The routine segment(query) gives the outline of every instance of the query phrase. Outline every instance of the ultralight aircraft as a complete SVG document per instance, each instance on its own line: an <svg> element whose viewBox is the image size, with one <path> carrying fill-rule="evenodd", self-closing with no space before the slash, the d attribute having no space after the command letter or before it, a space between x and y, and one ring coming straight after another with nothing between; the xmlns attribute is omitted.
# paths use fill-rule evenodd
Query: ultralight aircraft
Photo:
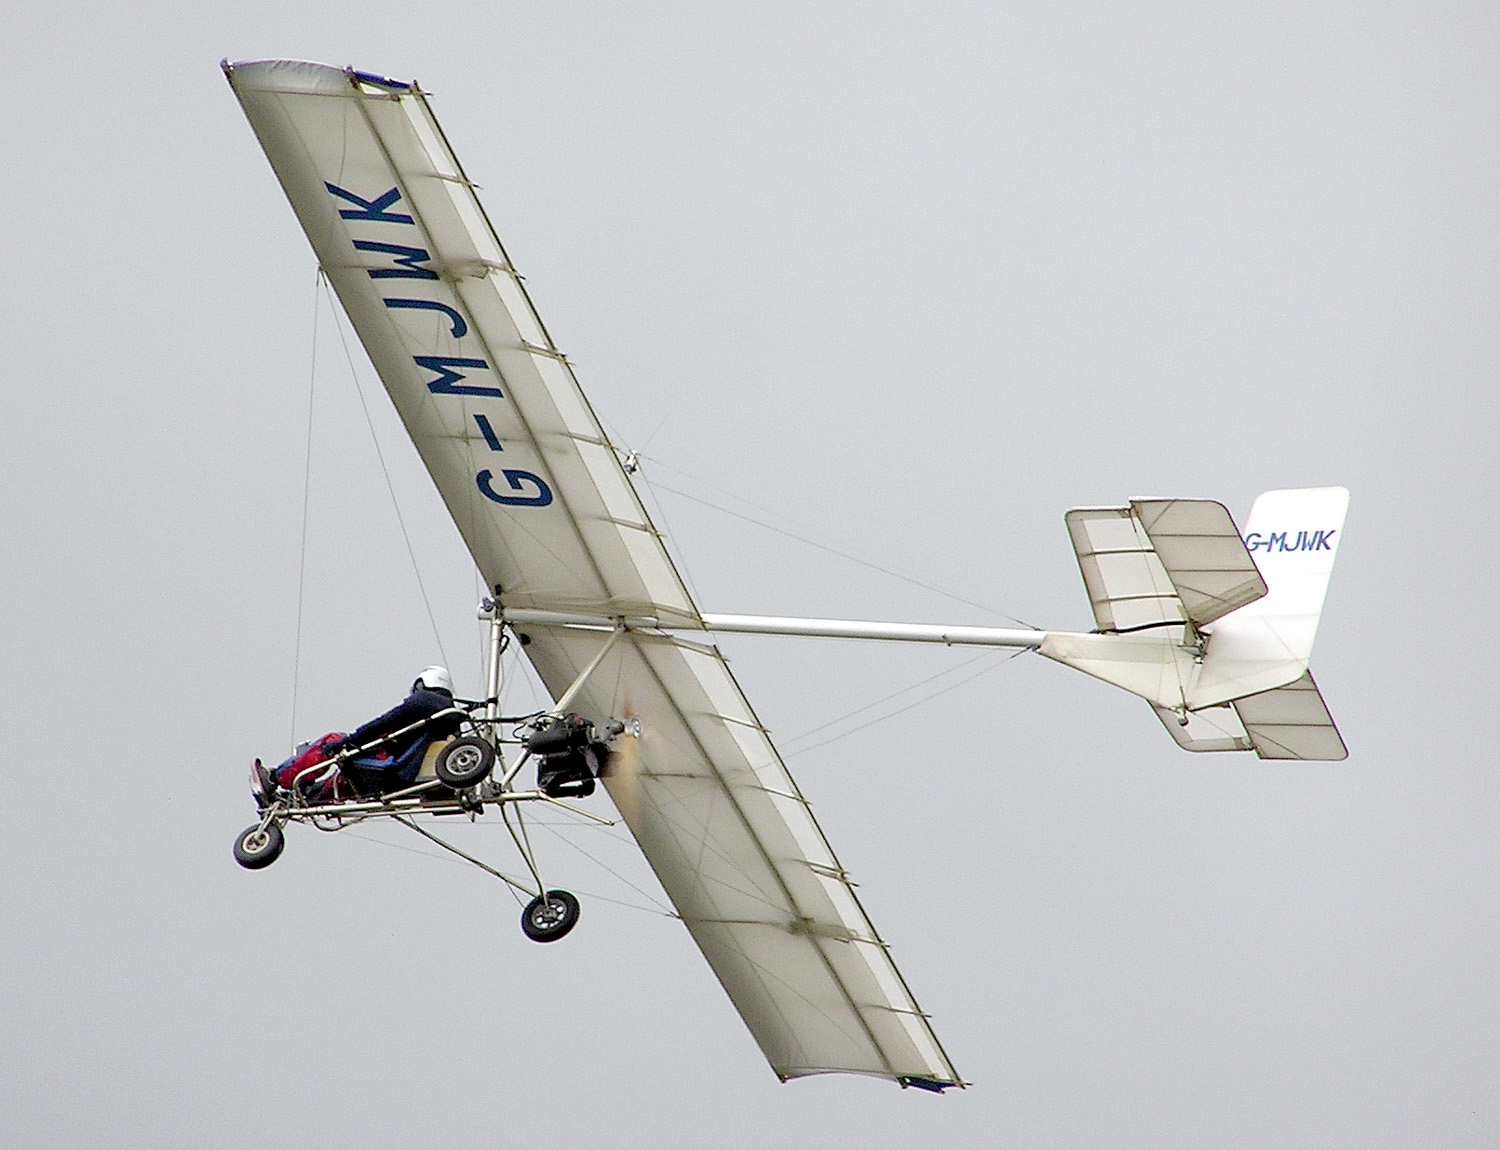
<svg viewBox="0 0 1500 1150"><path fill-rule="evenodd" d="M692 600L630 477L630 460L609 439L543 324L419 86L360 71L298 61L255 61L222 66L301 224L483 577L490 642L486 698L454 702L459 737L424 741L416 782L393 791L318 798L296 785L259 798L259 819L236 840L235 858L254 870L277 859L289 822L334 829L378 818L396 819L526 891L523 930L539 942L562 938L579 917L575 897L546 887L520 818L523 808L565 809L578 818L610 821L577 805L600 780L681 918L780 1079L830 1072L864 1073L935 1091L962 1083L710 633L743 632L1030 649L1144 697L1178 745L1190 751L1247 751L1272 759L1344 759L1345 748L1307 666L1348 505L1341 487L1267 492L1255 502L1243 535L1224 506L1205 499L1136 499L1123 506L1072 510L1065 517L1098 628L1091 633L706 614ZM495 811L511 829L532 881L511 879L432 835L414 817ZM500 655L514 636L554 703L542 713L506 717L499 712ZM537 786L520 783L526 762L537 765ZM374 745L344 752L343 762L380 749Z"/></svg>

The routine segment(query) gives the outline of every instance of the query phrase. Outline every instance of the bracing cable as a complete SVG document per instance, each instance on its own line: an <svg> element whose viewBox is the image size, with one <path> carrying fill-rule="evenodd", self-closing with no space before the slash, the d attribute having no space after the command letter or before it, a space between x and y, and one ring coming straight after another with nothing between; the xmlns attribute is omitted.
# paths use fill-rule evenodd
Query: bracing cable
<svg viewBox="0 0 1500 1150"><path fill-rule="evenodd" d="M564 830L586 830L593 834L602 834L622 846L638 850L638 845L632 837L611 833L610 828L570 820L554 823L533 817L528 820L530 825L541 827L652 905L645 905L584 890L574 890L577 894L635 910L674 919L680 917L675 911L663 905L659 899L594 854L580 847ZM447 863L459 863L451 854L441 855L358 833L346 828L335 828L352 838ZM480 821L474 826L496 828L498 824ZM429 838L434 837L417 826L418 832ZM524 889L524 885L511 884L517 889Z"/></svg>
<svg viewBox="0 0 1500 1150"><path fill-rule="evenodd" d="M533 820L533 825L544 828L574 850L644 898L655 904L656 912L671 917L679 917L675 912L667 910L653 895L561 833L553 824ZM633 905L621 902L620 905Z"/></svg>
<svg viewBox="0 0 1500 1150"><path fill-rule="evenodd" d="M953 675L993 653L989 651L982 651L967 659L890 693L862 706L789 738L782 744L783 748L788 748L812 736L921 688L939 679Z"/></svg>
<svg viewBox="0 0 1500 1150"><path fill-rule="evenodd" d="M310 486L318 333L318 322L324 274L320 266L315 277L314 304L312 323L312 342L309 375L308 415L306 433L299 569L291 708L291 728L289 746L294 749L296 744L296 724L300 674L300 661L304 600L310 496Z"/></svg>
<svg viewBox="0 0 1500 1150"><path fill-rule="evenodd" d="M394 819L437 845L504 882L507 886L526 893L530 893L524 885L480 860L456 847L421 827L414 821L402 815L394 815Z"/></svg>
<svg viewBox="0 0 1500 1150"><path fill-rule="evenodd" d="M1027 627L1032 625L1008 613L966 597L919 577L875 562L864 557L723 506L712 501L646 478L642 472L643 479L654 489L670 493L783 536L945 597ZM766 510L753 502L652 457L645 457L638 454L637 458L649 458L651 463L718 492L758 510Z"/></svg>
<svg viewBox="0 0 1500 1150"><path fill-rule="evenodd" d="M989 673L999 666L1027 653L1029 649L1020 649L1004 658L990 663L969 676L947 685L904 706L877 716L865 722L822 741L783 755L784 758L794 758L900 715Z"/></svg>
<svg viewBox="0 0 1500 1150"><path fill-rule="evenodd" d="M337 322L337 309L332 300L330 291L330 305L334 307L335 323L350 371L351 376L389 493L435 639L439 652L445 665L450 665L415 553L379 441L343 326ZM330 290L325 277L323 284L326 293Z"/></svg>
<svg viewBox="0 0 1500 1150"><path fill-rule="evenodd" d="M383 847L417 855L421 857L455 865L463 865L463 860L454 857L450 854L443 855L396 843L383 839L360 834L344 828L337 828L348 837ZM525 889L506 882L506 889L518 905L523 905L516 895L516 889Z"/></svg>

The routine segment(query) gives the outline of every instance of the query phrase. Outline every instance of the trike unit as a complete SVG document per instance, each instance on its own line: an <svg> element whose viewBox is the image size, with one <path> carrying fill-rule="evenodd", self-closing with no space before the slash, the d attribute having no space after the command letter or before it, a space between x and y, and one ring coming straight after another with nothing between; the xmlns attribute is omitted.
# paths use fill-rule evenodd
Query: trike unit
<svg viewBox="0 0 1500 1150"><path fill-rule="evenodd" d="M576 714L496 717L493 700L460 703L367 744L324 754L321 748L339 743L338 735L304 745L273 774L255 760L250 780L261 818L236 838L233 854L240 866L256 871L274 863L285 847L284 826L298 821L331 832L375 818L391 818L531 897L522 914L522 931L535 942L555 941L571 931L579 916L579 901L567 891L546 889L520 820L520 804L543 803L607 826L613 822L559 801L563 797L587 797L610 755L606 741L596 738L594 725ZM479 817L488 807L499 808L534 883L518 882L441 839L412 820L417 815ZM501 724L518 724L521 755L506 769L494 734ZM518 791L513 782L528 757L538 763L538 787ZM292 767L299 768L284 786L276 780ZM433 732L453 730L456 724L461 733L447 739ZM610 724L609 738L623 731L623 724ZM405 744L405 749L393 757L390 749ZM509 815L513 806L518 817L514 826Z"/></svg>

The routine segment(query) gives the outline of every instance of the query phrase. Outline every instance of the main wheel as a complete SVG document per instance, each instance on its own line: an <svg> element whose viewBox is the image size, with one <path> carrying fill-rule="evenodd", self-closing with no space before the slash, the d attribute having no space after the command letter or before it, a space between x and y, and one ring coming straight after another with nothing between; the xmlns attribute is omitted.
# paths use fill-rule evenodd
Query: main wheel
<svg viewBox="0 0 1500 1150"><path fill-rule="evenodd" d="M259 824L249 827L239 835L235 841L233 851L236 862L244 868L253 870L267 867L277 859L284 849L285 841L282 829L276 823L270 823L262 828Z"/></svg>
<svg viewBox="0 0 1500 1150"><path fill-rule="evenodd" d="M488 741L476 736L465 736L451 741L440 753L434 765L435 774L444 783L457 789L465 789L479 782L489 774L495 762L494 749Z"/></svg>
<svg viewBox="0 0 1500 1150"><path fill-rule="evenodd" d="M532 900L523 911L521 923L523 932L529 939L538 942L549 942L558 940L571 931L578 921L580 910L579 902L571 893L560 890L553 890Z"/></svg>

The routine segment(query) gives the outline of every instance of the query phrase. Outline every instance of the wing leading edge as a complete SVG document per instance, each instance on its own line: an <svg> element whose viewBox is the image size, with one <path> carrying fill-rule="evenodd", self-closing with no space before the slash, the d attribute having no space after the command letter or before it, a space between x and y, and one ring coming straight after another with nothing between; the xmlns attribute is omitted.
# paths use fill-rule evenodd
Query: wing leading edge
<svg viewBox="0 0 1500 1150"><path fill-rule="evenodd" d="M314 248L486 581L509 606L693 625L699 614L566 361L551 340L417 86L310 62L262 61L224 66L226 74ZM653 631L631 631L614 646L576 698L575 709L598 722L612 716L641 720L639 738L624 737L605 785L686 925L778 1076L860 1072L923 1087L961 1084L791 777L717 649ZM528 627L527 655L556 698L592 659L609 632L585 627Z"/></svg>

